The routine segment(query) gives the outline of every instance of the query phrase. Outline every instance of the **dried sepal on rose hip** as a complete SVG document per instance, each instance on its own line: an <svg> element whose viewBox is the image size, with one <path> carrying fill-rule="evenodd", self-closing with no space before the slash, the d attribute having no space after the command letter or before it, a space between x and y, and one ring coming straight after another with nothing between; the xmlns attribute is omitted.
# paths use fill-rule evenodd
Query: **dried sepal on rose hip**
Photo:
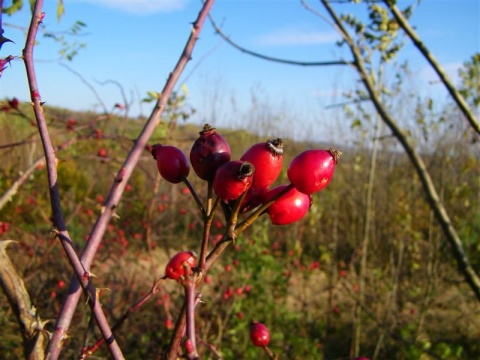
<svg viewBox="0 0 480 360"><path fill-rule="evenodd" d="M265 142L254 144L240 157L240 160L249 162L253 164L256 170L254 175L251 189L258 190L267 189L277 178L281 172L283 161L283 140L279 138L272 140L268 140Z"/></svg>
<svg viewBox="0 0 480 360"><path fill-rule="evenodd" d="M230 161L231 155L230 147L226 139L219 134L216 129L208 124L205 124L202 131L200 131L199 136L195 141L190 152L190 160L192 167L199 178L203 180L211 181L214 179L217 169L226 162Z"/></svg>
<svg viewBox="0 0 480 360"><path fill-rule="evenodd" d="M241 195L250 188L255 170L254 166L250 162L235 160L237 161L229 161L218 168L213 183L213 188L218 197L225 201L233 200L237 199Z"/></svg>
<svg viewBox="0 0 480 360"><path fill-rule="evenodd" d="M339 150L328 149L330 150L319 150L315 149L305 151L296 156L289 165L287 172L288 179L296 189L305 194L312 194L321 190L328 185L333 175L335 167L342 152Z"/></svg>
<svg viewBox="0 0 480 360"><path fill-rule="evenodd" d="M268 328L262 323L255 321L253 321L250 325L250 338L253 344L258 347L267 347L270 340L270 334Z"/></svg>
<svg viewBox="0 0 480 360"><path fill-rule="evenodd" d="M174 184L182 182L189 175L190 166L187 158L183 152L179 148L172 146L164 146L160 144L154 144L151 153L157 164L157 168L161 176L166 180Z"/></svg>
<svg viewBox="0 0 480 360"><path fill-rule="evenodd" d="M166 266L165 271L165 277L170 279L177 280L181 277L185 275L185 270L186 266L191 268L195 266L197 257L196 253L192 251L182 251L173 256L169 261Z"/></svg>
<svg viewBox="0 0 480 360"><path fill-rule="evenodd" d="M303 218L307 214L312 202L311 196L303 193L293 187L278 198L273 204L268 207L267 212L273 225L285 225L293 223ZM267 202L282 191L286 189L289 185L280 185L269 191L265 196L265 202Z"/></svg>

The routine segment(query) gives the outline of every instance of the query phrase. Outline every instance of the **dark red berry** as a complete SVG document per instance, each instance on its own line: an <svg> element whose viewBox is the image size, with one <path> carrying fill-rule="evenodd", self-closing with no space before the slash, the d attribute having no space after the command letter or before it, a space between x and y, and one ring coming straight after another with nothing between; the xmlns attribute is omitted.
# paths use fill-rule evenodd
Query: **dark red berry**
<svg viewBox="0 0 480 360"><path fill-rule="evenodd" d="M170 279L176 280L185 275L185 265L191 267L195 266L197 255L192 251L183 251L178 253L171 258L166 266L165 271L165 276Z"/></svg>
<svg viewBox="0 0 480 360"><path fill-rule="evenodd" d="M252 180L255 169L251 163L237 160L238 161L229 161L218 168L213 183L213 188L215 192L221 199L225 201L237 199L242 193L248 190L252 183Z"/></svg>
<svg viewBox="0 0 480 360"><path fill-rule="evenodd" d="M294 187L301 192L307 194L311 194L319 191L326 187L330 181L334 172L335 167L342 152L339 150L307 150L296 156L291 162L287 171L288 178Z"/></svg>
<svg viewBox="0 0 480 360"><path fill-rule="evenodd" d="M253 344L258 347L266 347L268 344L270 340L270 334L268 328L263 324L259 322L253 321L250 325L250 337Z"/></svg>
<svg viewBox="0 0 480 360"><path fill-rule="evenodd" d="M202 180L212 181L219 166L229 161L231 157L231 152L229 144L222 136L217 133L215 128L211 127L209 124L205 124L199 136L194 143L190 152L190 161L195 172Z"/></svg>
<svg viewBox="0 0 480 360"><path fill-rule="evenodd" d="M14 99L8 100L8 102L9 106L14 109L18 109L19 107L19 100L16 98L12 98Z"/></svg>
<svg viewBox="0 0 480 360"><path fill-rule="evenodd" d="M69 118L67 122L67 126L66 126L68 130L73 130L76 124L76 120L72 118Z"/></svg>
<svg viewBox="0 0 480 360"><path fill-rule="evenodd" d="M156 160L159 173L164 179L174 184L179 183L185 179L188 176L190 168L187 157L185 155L181 150L173 146L163 146L159 144L155 144L152 148L152 157Z"/></svg>
<svg viewBox="0 0 480 360"><path fill-rule="evenodd" d="M277 225L286 225L298 221L306 215L311 205L311 196L303 193L294 188L292 188L279 197L267 210L267 212L270 217L272 224ZM265 196L266 201L268 201L280 192L288 187L288 185L281 185L269 191Z"/></svg>
<svg viewBox="0 0 480 360"><path fill-rule="evenodd" d="M273 140L267 140L266 142L254 144L241 156L240 160L249 162L253 164L256 170L253 178L252 189L264 189L269 187L277 178L281 172L283 161L283 143L282 139L278 138Z"/></svg>

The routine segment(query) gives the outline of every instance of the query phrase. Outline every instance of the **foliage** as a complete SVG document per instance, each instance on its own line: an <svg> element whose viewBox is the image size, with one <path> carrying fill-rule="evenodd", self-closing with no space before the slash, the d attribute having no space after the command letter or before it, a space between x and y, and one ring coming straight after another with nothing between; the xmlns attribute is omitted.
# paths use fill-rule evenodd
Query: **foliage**
<svg viewBox="0 0 480 360"><path fill-rule="evenodd" d="M370 150L359 140L354 148L346 149L330 186L314 198L314 204L306 219L292 226L273 227L265 217L237 240L209 275L211 281L203 287L197 322L200 350L213 359L216 351L226 358L258 358L260 351L251 345L248 338L248 323L254 319L268 324L272 334L271 347L282 359L347 357L351 337L351 309L356 297L358 274L358 247L363 225L364 198L362 189L367 180L364 169ZM381 358L414 359L430 354L446 358L471 359L480 355L477 339L479 323L475 299L459 280L455 267L407 160L386 141L383 145L374 198L375 217L372 235L374 252L370 255L364 315L365 333L361 343L366 356L372 356L381 333L386 337L380 349ZM117 210L118 218L112 220L92 271L95 275L94 284L105 289L101 296L108 315L113 321L149 290L152 281L160 276L169 257L179 250L191 249L197 244L202 221L186 188L159 181L151 155L145 151L141 165L135 173ZM46 108L53 125L55 143L77 140L59 152L59 182L63 196L62 202L72 237L79 248L88 240L88 230L100 211L112 174L128 147L129 137L139 126L138 121L116 116L104 118L91 113L69 113L63 110ZM10 226L0 237L19 240L10 255L25 276L28 288L43 318L55 318L70 279L70 269L57 242L49 234L50 226L44 170L40 168L0 213L0 220ZM457 148L455 138L442 136L440 132L436 138L438 150L429 154L430 164L447 203L456 215L456 220L470 240L467 248L477 269L480 261L474 255L478 247L478 200L471 195L478 192L478 169L475 165L473 148ZM127 358L145 358L162 352L168 344L171 332L165 322L178 313L183 293L177 284L165 284L160 294L138 312L132 314L117 335ZM16 173L41 154L34 142L3 150L4 165L0 193L4 193L16 178ZM89 321L89 313L85 307L79 307L64 356L75 359ZM2 139L2 144L21 140L32 133L25 120L12 110L2 114L2 128L10 129L11 137ZM187 152L198 128L179 125L153 141L168 141ZM241 153L247 136L252 143L259 140L253 135L226 132L233 153ZM19 339L2 336L0 351L15 358L19 351ZM286 145L286 163L301 149L311 145L288 141ZM4 334L13 334L17 325L8 317L3 317ZM225 230L221 218L215 218L211 241ZM108 149L108 158L98 158L97 153L101 147ZM447 331L441 323L456 324ZM20 109L29 116L28 106L21 105ZM0 308L5 315L9 307L4 303ZM193 185L200 190L202 185L192 178ZM104 348L96 356L107 356ZM284 172L278 182L287 181ZM460 304L452 309L451 302Z"/></svg>
<svg viewBox="0 0 480 360"><path fill-rule="evenodd" d="M459 71L459 75L461 79L462 83L460 91L466 99L471 101L474 107L478 107L480 104L480 53L477 53L472 56L470 60L465 62L463 66Z"/></svg>

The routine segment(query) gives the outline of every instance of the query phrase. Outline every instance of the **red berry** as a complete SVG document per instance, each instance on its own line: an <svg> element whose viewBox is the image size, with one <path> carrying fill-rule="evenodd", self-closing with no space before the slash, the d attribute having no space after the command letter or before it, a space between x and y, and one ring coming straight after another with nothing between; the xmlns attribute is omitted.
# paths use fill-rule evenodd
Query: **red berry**
<svg viewBox="0 0 480 360"><path fill-rule="evenodd" d="M68 130L73 130L75 125L76 125L76 120L72 118L70 119L68 119L67 124L67 126L66 126Z"/></svg>
<svg viewBox="0 0 480 360"><path fill-rule="evenodd" d="M266 347L268 344L270 340L270 334L268 329L264 324L254 321L250 324L250 337L252 341L253 344L258 347Z"/></svg>
<svg viewBox="0 0 480 360"><path fill-rule="evenodd" d="M185 346L186 352L187 354L191 354L194 353L195 349L191 340L192 339L187 338L185 341Z"/></svg>
<svg viewBox="0 0 480 360"><path fill-rule="evenodd" d="M171 258L166 266L165 271L165 276L170 279L176 280L185 275L185 264L191 267L195 266L197 255L192 251L183 251L178 253Z"/></svg>
<svg viewBox="0 0 480 360"><path fill-rule="evenodd" d="M240 160L249 162L253 164L257 171L255 173L253 177L252 189L264 189L269 187L277 178L281 172L283 161L283 143L282 139L278 138L273 140L267 140L266 142L254 144L241 156Z"/></svg>
<svg viewBox="0 0 480 360"><path fill-rule="evenodd" d="M296 156L291 162L287 171L288 178L295 188L301 192L307 194L311 194L319 191L326 187L330 181L334 172L335 167L342 151L329 149L330 150L307 150Z"/></svg>
<svg viewBox="0 0 480 360"><path fill-rule="evenodd" d="M107 151L103 148L102 148L98 150L97 155L99 157L105 158L109 155L107 155Z"/></svg>
<svg viewBox="0 0 480 360"><path fill-rule="evenodd" d="M267 212L270 217L272 224L277 225L283 225L290 224L299 220L306 215L311 205L311 196L303 193L294 188L292 188L277 199L267 210ZM268 192L265 196L267 201L284 189L288 187L288 185L280 185Z"/></svg>
<svg viewBox="0 0 480 360"><path fill-rule="evenodd" d="M1 226L2 227L0 227L3 232L8 232L10 229L10 224L7 222L0 222Z"/></svg>
<svg viewBox="0 0 480 360"><path fill-rule="evenodd" d="M171 330L174 328L174 324L172 320L169 318L166 319L164 324L165 324L166 329Z"/></svg>
<svg viewBox="0 0 480 360"><path fill-rule="evenodd" d="M159 173L164 179L174 184L179 183L185 179L188 176L190 168L187 158L181 150L173 146L164 146L156 143L152 148L152 157L156 160Z"/></svg>
<svg viewBox="0 0 480 360"><path fill-rule="evenodd" d="M12 98L14 99L8 100L8 102L9 106L14 109L18 109L19 107L19 100L16 98Z"/></svg>
<svg viewBox="0 0 480 360"><path fill-rule="evenodd" d="M218 169L213 182L213 189L218 196L225 201L237 199L242 193L249 189L252 183L252 180L255 168L251 163L242 161L229 161L218 168Z"/></svg>
<svg viewBox="0 0 480 360"><path fill-rule="evenodd" d="M211 181L214 179L217 169L223 164L231 160L231 152L229 144L222 136L217 133L215 128L211 127L209 124L205 124L199 136L194 143L190 152L190 161L195 172L201 179Z"/></svg>

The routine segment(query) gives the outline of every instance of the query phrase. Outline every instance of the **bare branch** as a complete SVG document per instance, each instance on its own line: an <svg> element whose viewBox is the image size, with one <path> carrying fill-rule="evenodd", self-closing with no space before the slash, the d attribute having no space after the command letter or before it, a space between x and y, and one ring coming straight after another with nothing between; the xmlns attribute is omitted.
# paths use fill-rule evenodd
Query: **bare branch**
<svg viewBox="0 0 480 360"><path fill-rule="evenodd" d="M53 223L58 237L77 277L77 287L80 293L82 288L85 292L89 300L89 304L104 338L108 340L108 347L114 359L124 359L123 355L113 335L101 306L96 296L96 292L95 288L91 282L88 272L83 265L76 253L65 223L63 214L60 203L60 199L57 168L58 159L56 158L55 151L49 133L44 114L39 87L37 81L35 67L33 57L33 50L38 29L45 15L42 11L43 4L43 0L37 0L34 6L28 33L23 54L33 108L45 156L48 174L48 179ZM55 333L60 333L60 339L64 333L60 329L56 329Z"/></svg>
<svg viewBox="0 0 480 360"><path fill-rule="evenodd" d="M107 108L105 104L96 90L82 75L66 64L61 62L60 65L64 67L69 71L79 78L92 92L101 106L102 106L103 110L103 111L106 115L108 112Z"/></svg>
<svg viewBox="0 0 480 360"><path fill-rule="evenodd" d="M476 132L478 134L480 134L480 125L478 120L470 109L464 98L452 83L445 72L432 54L421 40L402 13L392 1L384 0L384 2L393 14L399 25L406 33L420 52L430 64L437 74L458 106L465 116L470 124Z"/></svg>
<svg viewBox="0 0 480 360"><path fill-rule="evenodd" d="M147 144L149 139L161 120L161 116L165 108L169 98L180 76L191 58L192 52L208 13L213 5L214 0L206 0L196 20L193 24L190 34L184 49L175 67L171 73L150 116L122 166L118 173L107 197L106 198L104 210L97 220L89 235L89 240L81 255L82 262L86 269L89 269L109 223L121 198L126 185ZM78 287L78 279L74 278L71 280L70 290L57 320L57 328L59 328L65 333L69 328L73 315L75 309L82 293ZM54 334L47 350L51 356L51 360L54 360L58 358L61 346L62 336L55 333Z"/></svg>
<svg viewBox="0 0 480 360"><path fill-rule="evenodd" d="M258 53L247 49L239 45L228 37L224 33L220 28L215 22L212 16L209 15L209 19L216 33L222 37L226 42L238 50L249 55L270 61L275 62L292 65L301 66L321 66L344 65L351 65L353 62L343 60L329 61L307 62L291 60L273 57Z"/></svg>
<svg viewBox="0 0 480 360"><path fill-rule="evenodd" d="M44 351L43 347L44 335L43 330L44 322L42 322L36 311L35 307L32 303L29 295L22 278L18 273L14 265L6 252L6 246L14 241L8 240L0 242L0 284L4 291L20 326L23 338L25 359L34 360L44 360Z"/></svg>
<svg viewBox="0 0 480 360"><path fill-rule="evenodd" d="M470 286L478 300L480 301L480 279L471 265L465 253L462 243L440 198L437 192L433 181L423 160L409 140L407 135L398 125L394 118L388 113L377 94L374 83L365 66L360 50L353 40L332 8L327 0L321 0L321 1L339 29L344 34L344 38L350 49L355 60L355 64L362 81L365 86L375 108L379 114L403 147L414 167L421 181L432 209L443 230L446 237L451 246L461 272L464 276L466 281Z"/></svg>

